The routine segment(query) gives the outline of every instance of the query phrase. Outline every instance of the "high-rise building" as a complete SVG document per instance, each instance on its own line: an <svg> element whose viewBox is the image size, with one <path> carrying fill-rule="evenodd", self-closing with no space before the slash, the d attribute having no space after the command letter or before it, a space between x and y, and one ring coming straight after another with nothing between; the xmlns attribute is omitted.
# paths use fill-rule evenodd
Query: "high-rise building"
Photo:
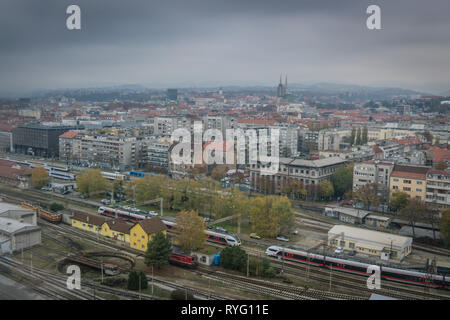
<svg viewBox="0 0 450 320"><path fill-rule="evenodd" d="M168 100L171 100L176 101L177 99L178 93L177 89L167 89L167 96Z"/></svg>

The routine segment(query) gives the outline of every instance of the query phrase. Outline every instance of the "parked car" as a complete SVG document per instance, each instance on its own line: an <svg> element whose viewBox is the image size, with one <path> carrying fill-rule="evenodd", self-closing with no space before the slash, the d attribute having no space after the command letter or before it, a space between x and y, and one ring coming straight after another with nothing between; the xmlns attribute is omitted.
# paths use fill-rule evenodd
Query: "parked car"
<svg viewBox="0 0 450 320"><path fill-rule="evenodd" d="M255 233L251 233L249 236L250 236L250 238L256 239L260 239L262 238Z"/></svg>
<svg viewBox="0 0 450 320"><path fill-rule="evenodd" d="M352 206L354 202L352 201L354 200L349 200L343 203L346 205Z"/></svg>
<svg viewBox="0 0 450 320"><path fill-rule="evenodd" d="M290 242L288 241L290 240L286 237L280 235L279 237L278 235L276 239L280 241Z"/></svg>
<svg viewBox="0 0 450 320"><path fill-rule="evenodd" d="M293 229L292 234L297 235L299 234L299 231L298 230L294 230Z"/></svg>
<svg viewBox="0 0 450 320"><path fill-rule="evenodd" d="M41 190L46 191L52 191L52 188L48 186L45 186L41 188Z"/></svg>
<svg viewBox="0 0 450 320"><path fill-rule="evenodd" d="M220 232L225 232L226 234L227 230L225 228L221 227L216 227L215 229Z"/></svg>
<svg viewBox="0 0 450 320"><path fill-rule="evenodd" d="M102 204L107 205L111 203L111 200L109 199L102 199L101 202Z"/></svg>
<svg viewBox="0 0 450 320"><path fill-rule="evenodd" d="M339 247L335 249L334 253L336 254L340 254L344 252L344 249Z"/></svg>

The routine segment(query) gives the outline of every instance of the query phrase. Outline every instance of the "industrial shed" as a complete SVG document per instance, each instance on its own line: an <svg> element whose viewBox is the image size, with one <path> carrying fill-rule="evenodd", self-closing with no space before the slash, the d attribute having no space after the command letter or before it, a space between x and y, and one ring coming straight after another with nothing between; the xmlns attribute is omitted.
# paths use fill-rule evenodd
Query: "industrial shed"
<svg viewBox="0 0 450 320"><path fill-rule="evenodd" d="M9 218L0 217L0 243L2 243L1 249L2 251L0 254L11 253L22 249L26 249L41 244L41 228L37 226L30 224L17 221L13 219Z"/></svg>
<svg viewBox="0 0 450 320"><path fill-rule="evenodd" d="M412 245L412 238L393 234L342 225L336 225L328 231L328 242L331 247L340 247L346 250L353 250L357 252L378 257L384 260L395 259L399 261L411 253Z"/></svg>
<svg viewBox="0 0 450 320"><path fill-rule="evenodd" d="M324 215L334 218L338 219L343 222L355 224L363 224L365 217L372 212L353 208L342 207L336 206L328 206L324 208Z"/></svg>
<svg viewBox="0 0 450 320"><path fill-rule="evenodd" d="M36 212L32 210L26 209L21 206L16 205L3 202L0 201L0 217L8 218L13 219L20 222L27 223L33 225L37 225L37 223Z"/></svg>

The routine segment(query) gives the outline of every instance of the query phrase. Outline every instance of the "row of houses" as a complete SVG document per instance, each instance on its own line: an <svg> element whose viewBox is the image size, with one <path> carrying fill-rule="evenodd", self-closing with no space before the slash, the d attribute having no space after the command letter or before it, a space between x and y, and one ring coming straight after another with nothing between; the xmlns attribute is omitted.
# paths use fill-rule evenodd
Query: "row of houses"
<svg viewBox="0 0 450 320"><path fill-rule="evenodd" d="M385 197L385 200L395 192L405 192L410 198L423 201L428 204L437 206L439 208L445 208L450 206L450 171L446 170L434 170L425 166L406 165L383 161L366 161L354 165L353 184L353 191L357 190L365 184L373 183L377 183L379 187L379 196Z"/></svg>
<svg viewBox="0 0 450 320"><path fill-rule="evenodd" d="M163 232L165 236L167 229L166 227L159 217L155 217L141 221L133 225L117 219L110 219L103 217L78 212L73 215L71 222L72 227L91 232L129 244L130 247L141 251L146 251L148 243L156 233Z"/></svg>

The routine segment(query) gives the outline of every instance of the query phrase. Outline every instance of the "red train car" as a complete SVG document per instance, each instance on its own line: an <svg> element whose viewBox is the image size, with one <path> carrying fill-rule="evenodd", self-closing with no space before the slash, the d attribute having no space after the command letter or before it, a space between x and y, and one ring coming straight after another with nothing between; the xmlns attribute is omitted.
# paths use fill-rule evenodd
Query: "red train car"
<svg viewBox="0 0 450 320"><path fill-rule="evenodd" d="M173 249L173 250L169 259L169 262L172 264L189 268L195 268L198 264L198 259L196 255L187 254L177 250L178 249Z"/></svg>

